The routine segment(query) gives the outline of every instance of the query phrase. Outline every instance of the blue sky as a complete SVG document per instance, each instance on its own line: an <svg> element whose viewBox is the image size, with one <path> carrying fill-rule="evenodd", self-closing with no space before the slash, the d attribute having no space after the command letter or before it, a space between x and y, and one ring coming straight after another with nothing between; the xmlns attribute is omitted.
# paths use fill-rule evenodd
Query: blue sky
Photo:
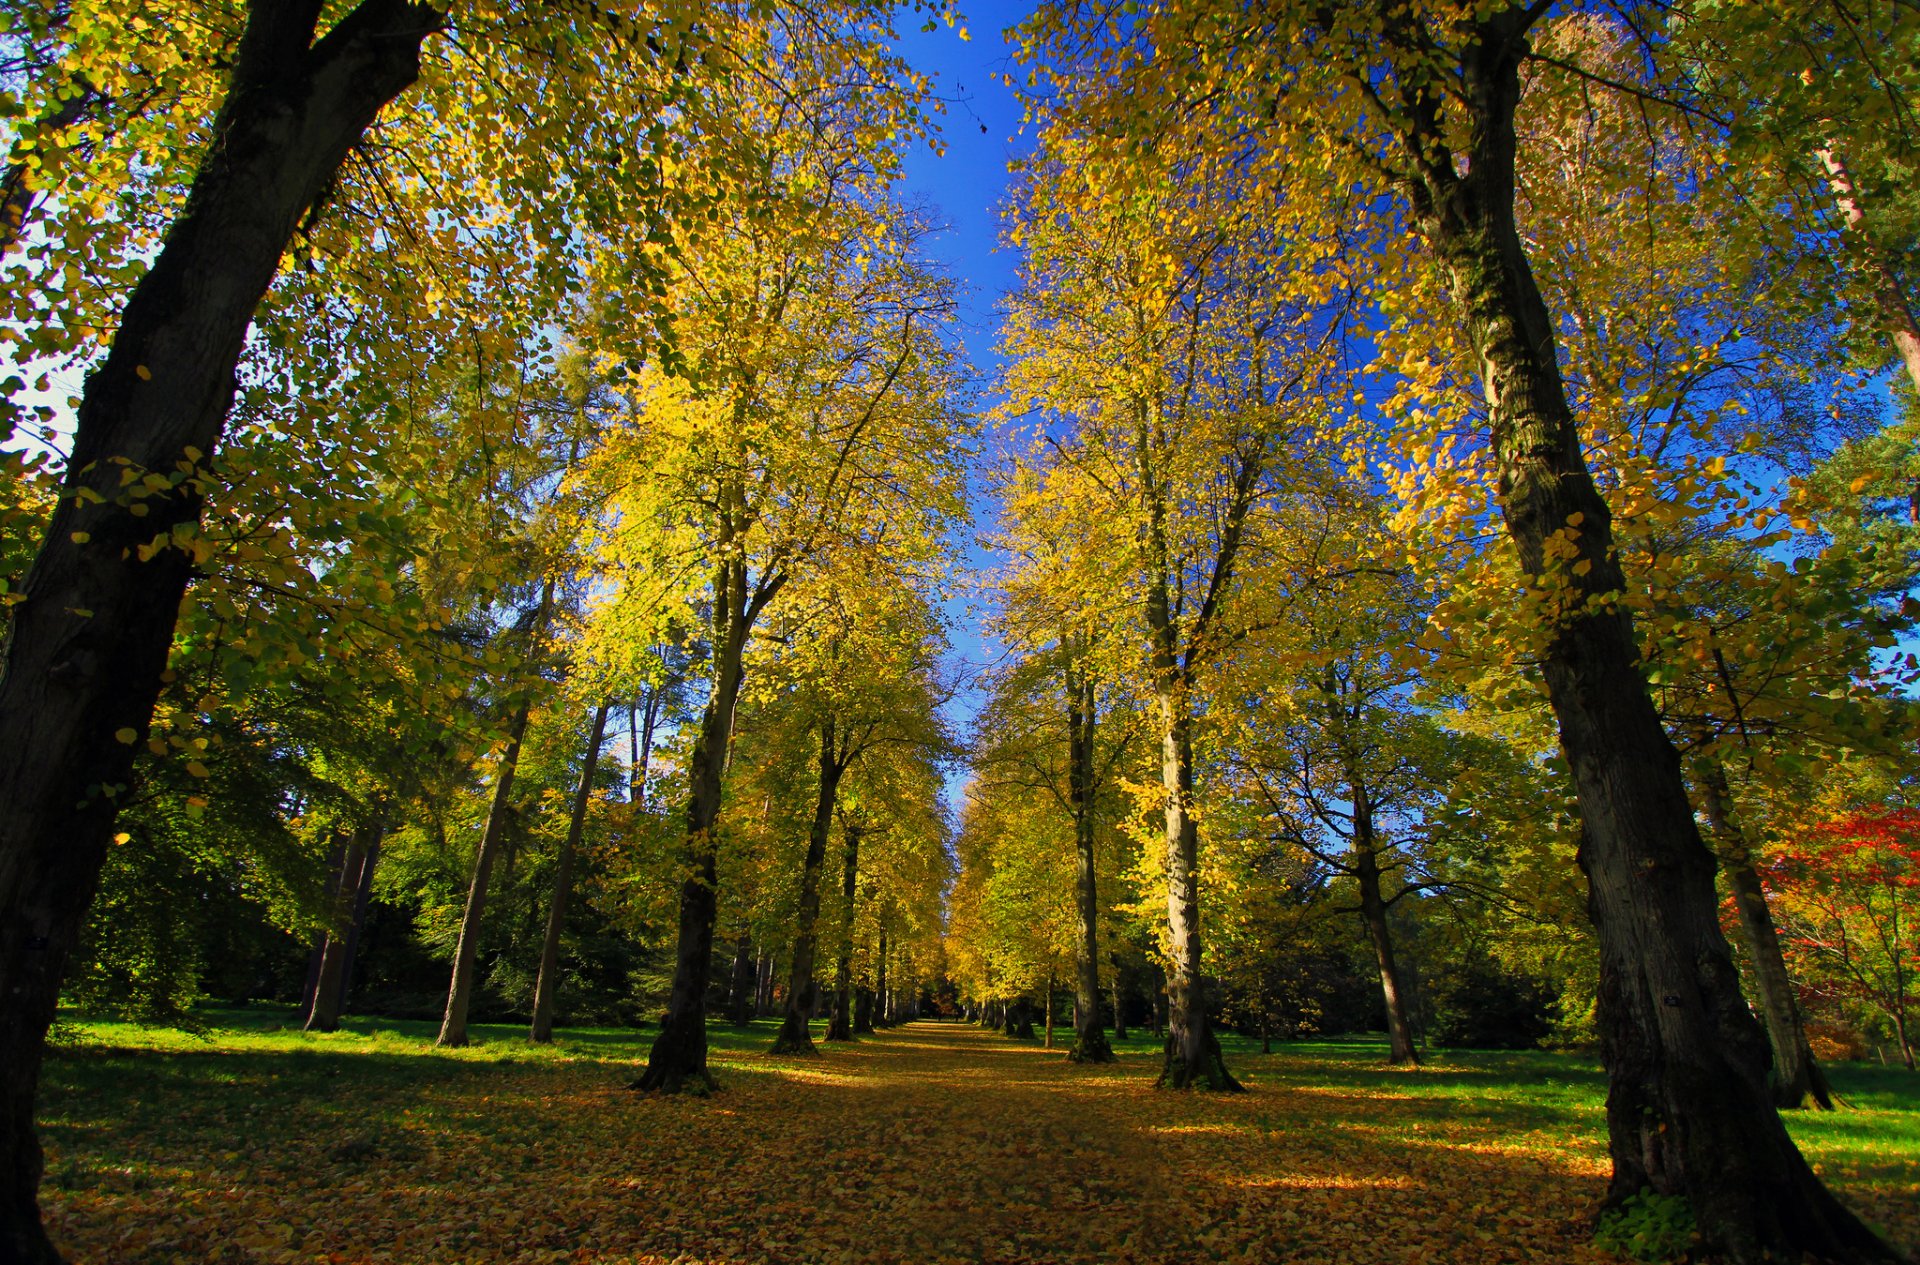
<svg viewBox="0 0 1920 1265"><path fill-rule="evenodd" d="M1021 134L1021 109L1013 94L997 77L1013 70L1012 47L1005 30L1026 18L1031 8L1021 3L975 3L966 6L963 23L972 37L965 41L944 25L932 32L920 32L912 15L904 16L900 47L914 66L934 78L934 91L946 107L940 124L946 152L940 155L918 146L905 157L905 195L930 205L949 227L929 245L963 287L963 319L958 333L988 388L998 365L994 352L997 301L1014 285L1015 257L998 248L998 210L1008 185L1008 162L1027 153L1031 137ZM949 670L965 678L993 660L997 649L983 638L978 612L962 597L948 603L954 654ZM948 714L963 734L981 701L970 689L956 698ZM977 576L992 562L985 550L969 548L960 562ZM982 496L976 496L977 527L990 526L994 507ZM957 770L949 782L949 804L958 807L953 797L965 775ZM982 406L992 403L989 390L982 390Z"/></svg>

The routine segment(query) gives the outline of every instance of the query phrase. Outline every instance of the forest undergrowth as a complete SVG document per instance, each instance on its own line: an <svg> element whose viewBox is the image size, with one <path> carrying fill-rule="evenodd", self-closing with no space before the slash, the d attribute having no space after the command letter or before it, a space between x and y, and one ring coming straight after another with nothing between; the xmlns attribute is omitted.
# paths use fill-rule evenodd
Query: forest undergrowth
<svg viewBox="0 0 1920 1265"><path fill-rule="evenodd" d="M1607 1175L1600 1072L1577 1055L1437 1052L1418 1071L1385 1068L1376 1042L1227 1043L1248 1094L1157 1093L1151 1038L1134 1038L1113 1067L1072 1066L1056 1051L960 1023L917 1022L803 1060L765 1056L774 1025L712 1028L720 1095L660 1098L625 1089L650 1033L572 1030L547 1049L526 1046L518 1029L479 1027L473 1048L436 1052L424 1027L373 1020L326 1038L280 1029L259 1012L221 1015L200 1035L114 1024L71 1024L47 1068L45 1206L54 1237L76 1262L146 1265L179 1262L571 1262L614 1263L879 1262L1611 1262L1585 1227ZM1907 1073L1855 1066L1834 1072L1850 1111L1789 1121L1799 1145L1843 1198L1909 1251L1920 1245L1920 1088Z"/></svg>

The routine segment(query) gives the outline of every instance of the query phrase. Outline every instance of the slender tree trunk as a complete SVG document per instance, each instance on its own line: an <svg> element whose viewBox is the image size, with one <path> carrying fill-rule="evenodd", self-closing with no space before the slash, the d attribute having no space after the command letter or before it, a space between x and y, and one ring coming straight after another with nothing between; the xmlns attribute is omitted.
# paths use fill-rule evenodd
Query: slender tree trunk
<svg viewBox="0 0 1920 1265"><path fill-rule="evenodd" d="M346 949L362 873L378 841L380 827L376 821L360 824L351 834L339 870L333 910L329 922L319 975L315 981L312 1008L304 1027L306 1031L332 1032L338 1029Z"/></svg>
<svg viewBox="0 0 1920 1265"><path fill-rule="evenodd" d="M1833 1110L1830 1088L1807 1040L1783 952L1759 876L1753 866L1749 842L1731 812L1731 796L1719 761L1709 758L1698 762L1696 779L1709 828L1720 842L1720 861L1730 887L1752 967L1752 977L1772 1054L1771 1080L1776 1106L1796 1110L1812 1103L1825 1110Z"/></svg>
<svg viewBox="0 0 1920 1265"><path fill-rule="evenodd" d="M853 1039L851 1016L851 975L857 884L859 847L863 828L850 821L844 829L843 878L843 897L840 932L837 948L833 1007L825 1039L831 1041L848 1041Z"/></svg>
<svg viewBox="0 0 1920 1265"><path fill-rule="evenodd" d="M816 1052L808 1025L814 1001L814 976L820 896L819 885L830 835L839 782L844 771L835 722L831 717L822 722L815 812L803 865L801 890L795 921L786 1016L770 1052L777 1054L811 1054Z"/></svg>
<svg viewBox="0 0 1920 1265"><path fill-rule="evenodd" d="M361 865L356 888L351 919L346 937L335 1006L337 1015L346 1013L351 992L354 972L361 938L364 932L370 904L372 887L381 848L381 838L377 832Z"/></svg>
<svg viewBox="0 0 1920 1265"><path fill-rule="evenodd" d="M1117 954L1112 957L1113 973L1113 1036L1116 1041L1124 1041L1127 1037L1125 1013L1123 971Z"/></svg>
<svg viewBox="0 0 1920 1265"><path fill-rule="evenodd" d="M770 951L763 951L758 967L759 976L756 994L756 1017L764 1017L771 1014L773 1009L776 967L777 963L775 955Z"/></svg>
<svg viewBox="0 0 1920 1265"><path fill-rule="evenodd" d="M531 704L524 698L518 705L509 729L509 741L501 757L493 794L476 858L458 941L443 1024L435 1044L457 1048L468 1043L467 1018L492 867L508 827L511 792Z"/></svg>
<svg viewBox="0 0 1920 1265"><path fill-rule="evenodd" d="M592 721L580 779L572 805L568 832L557 861L553 897L544 935L529 1035L533 1043L551 1043L559 973L559 954L571 890L574 859L581 842L610 705L603 700L597 708Z"/></svg>
<svg viewBox="0 0 1920 1265"><path fill-rule="evenodd" d="M875 976L875 1024L880 1027L890 1027L893 1023L892 1000L888 976L889 964L889 941L886 927L883 920L880 928Z"/></svg>
<svg viewBox="0 0 1920 1265"><path fill-rule="evenodd" d="M690 786L684 859L688 875L681 887L675 970L666 1018L652 1047L647 1068L632 1087L644 1090L710 1092L718 1087L707 1067L706 1000L717 904L717 842L714 835L722 800L725 761L743 672L745 643L754 617L780 586L780 580L764 581L757 594L749 594L746 562L736 550L722 549L723 559L716 570L713 609L711 687L689 761ZM737 488L730 494L734 501L741 499Z"/></svg>
<svg viewBox="0 0 1920 1265"><path fill-rule="evenodd" d="M1701 840L1678 760L1645 688L1630 611L1614 597L1627 586L1614 547L1609 509L1590 474L1556 361L1554 324L1534 280L1514 219L1515 115L1526 30L1539 11L1514 8L1485 19L1463 59L1462 96L1470 123L1467 161L1457 166L1435 118L1453 116L1417 87L1403 135L1413 217L1450 277L1465 328L1479 356L1501 509L1525 574L1553 593L1559 616L1540 657L1584 823L1579 855L1600 947L1599 1021L1609 1082L1608 1124L1614 1170L1607 1200L1615 1207L1646 1188L1687 1199L1701 1235L1701 1250L1745 1263L1802 1256L1863 1262L1896 1260L1896 1255L1828 1192L1791 1142L1771 1101L1766 1038L1745 1003L1716 913L1713 857ZM1391 15L1384 36L1411 59L1431 55L1405 12Z"/></svg>
<svg viewBox="0 0 1920 1265"><path fill-rule="evenodd" d="M315 933L310 951L308 968L297 1018L303 1029L312 1017L325 959L328 936L324 928ZM348 847L348 835L335 831L325 872L336 892L343 881Z"/></svg>
<svg viewBox="0 0 1920 1265"><path fill-rule="evenodd" d="M209 144L182 210L123 310L108 356L85 382L63 489L13 611L0 686L0 998L0 1258L35 1265L59 1261L42 1227L36 1198L43 1160L32 1118L46 1030L53 1017L64 970L93 897L136 752L147 735L192 562L187 551L171 547L145 558L143 545L199 523L202 501L199 479L180 479L155 495L128 496L121 473L202 471L221 441L245 333L296 227L382 108L417 78L421 43L442 21L437 9L390 0L365 0L315 42L321 4L257 1L251 6Z"/></svg>
<svg viewBox="0 0 1920 1265"><path fill-rule="evenodd" d="M1045 1029L1044 1048L1053 1049L1054 1016L1056 987L1056 978L1050 969L1047 979L1044 1018Z"/></svg>
<svg viewBox="0 0 1920 1265"><path fill-rule="evenodd" d="M629 710L629 802L641 807L645 807L655 729L660 700L659 689L644 690L644 724L636 728L636 713L641 710L640 695L636 696L634 708Z"/></svg>
<svg viewBox="0 0 1920 1265"><path fill-rule="evenodd" d="M750 932L742 931L738 937L729 993L729 1019L735 1026L747 1026L753 1018L757 978L755 970L754 951Z"/></svg>
<svg viewBox="0 0 1920 1265"><path fill-rule="evenodd" d="M1097 714L1096 684L1086 663L1069 663L1066 675L1069 741L1069 802L1075 828L1076 854L1076 1039L1067 1056L1074 1062L1110 1063L1115 1058L1100 1016L1098 918L1094 805L1095 780L1094 739Z"/></svg>
<svg viewBox="0 0 1920 1265"><path fill-rule="evenodd" d="M1404 993L1394 955L1382 892L1370 793L1351 766L1348 771L1352 809L1355 874L1362 914L1375 955L1382 989L1390 1042L1389 1063L1418 1063L1405 1008Z"/></svg>
<svg viewBox="0 0 1920 1265"><path fill-rule="evenodd" d="M862 1034L872 1034L875 1030L874 1016L875 1006L875 995L872 989L863 986L856 989L854 1002L853 1031L856 1036Z"/></svg>
<svg viewBox="0 0 1920 1265"><path fill-rule="evenodd" d="M1906 293L1884 250L1872 240L1854 181L1842 157L1830 144L1815 151L1829 179L1830 187L1849 230L1855 254L1872 289L1882 325L1896 348L1913 388L1920 393L1920 326Z"/></svg>

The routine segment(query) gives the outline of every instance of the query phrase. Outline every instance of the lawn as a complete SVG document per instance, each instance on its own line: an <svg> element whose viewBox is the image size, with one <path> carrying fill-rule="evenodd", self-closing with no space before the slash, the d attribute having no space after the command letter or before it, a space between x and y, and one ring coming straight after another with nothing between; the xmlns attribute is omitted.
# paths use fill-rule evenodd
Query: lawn
<svg viewBox="0 0 1920 1265"><path fill-rule="evenodd" d="M1386 1069L1372 1040L1278 1044L1273 1055L1229 1037L1229 1062L1251 1091L1231 1098L1155 1092L1152 1038L1130 1038L1113 1068L1075 1068L1055 1053L962 1024L916 1023L806 1060L765 1056L774 1025L712 1028L713 1062L725 1090L709 1100L651 1098L627 1091L650 1034L612 1030L565 1030L552 1048L528 1047L521 1028L480 1026L467 1050L434 1051L432 1025L363 1019L328 1037L283 1029L284 1011L211 1011L201 1035L111 1023L66 1023L44 1079L42 1119L49 1158L43 1200L55 1236L79 1262L428 1262L1077 1261L1608 1262L1583 1228L1604 1183L1603 1080L1589 1060L1566 1054L1434 1052L1420 1070ZM1849 1111L1790 1119L1795 1138L1841 1194L1910 1251L1920 1246L1920 1077L1875 1066L1831 1069Z"/></svg>

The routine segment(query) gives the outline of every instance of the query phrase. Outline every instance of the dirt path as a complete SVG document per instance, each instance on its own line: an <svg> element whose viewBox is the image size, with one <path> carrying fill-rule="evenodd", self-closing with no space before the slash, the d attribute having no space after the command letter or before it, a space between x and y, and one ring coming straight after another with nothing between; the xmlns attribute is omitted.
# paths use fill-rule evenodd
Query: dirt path
<svg viewBox="0 0 1920 1265"><path fill-rule="evenodd" d="M152 1064L152 1084L127 1078L128 1102L89 1101L96 1124L73 1114L59 1164L107 1130L125 1164L47 1190L53 1227L78 1260L133 1265L166 1262L573 1262L612 1265L670 1262L1137 1262L1594 1262L1608 1259L1582 1243L1573 1221L1599 1195L1600 1157L1550 1127L1537 1135L1410 1094L1287 1084L1281 1076L1252 1077L1248 1095L1220 1097L1154 1091L1152 1061L1136 1055L1110 1068L1075 1067L1053 1052L961 1024L915 1023L803 1061L746 1053L716 1060L725 1091L709 1099L647 1097L620 1088L619 1065L598 1061L463 1062L411 1053L208 1054ZM226 1088L219 1108L204 1087L214 1079ZM303 1058L298 1088L284 1069Z"/></svg>

